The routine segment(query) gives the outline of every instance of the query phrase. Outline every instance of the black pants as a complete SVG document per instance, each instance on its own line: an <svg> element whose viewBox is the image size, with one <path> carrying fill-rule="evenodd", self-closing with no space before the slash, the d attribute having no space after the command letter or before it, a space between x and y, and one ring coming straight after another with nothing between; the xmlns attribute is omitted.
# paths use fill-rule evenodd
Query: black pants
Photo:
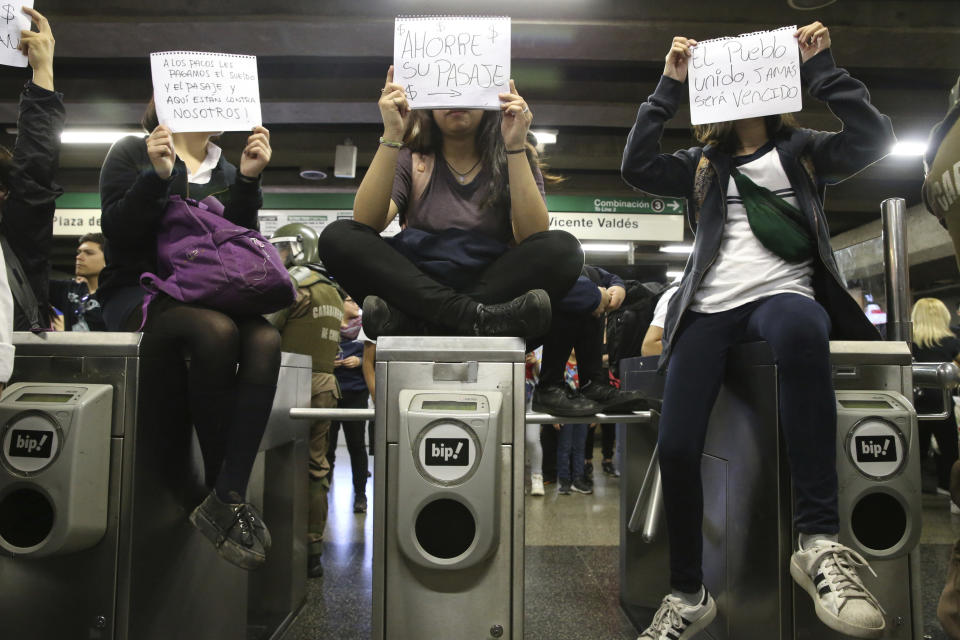
<svg viewBox="0 0 960 640"><path fill-rule="evenodd" d="M829 357L829 316L817 302L799 294L780 294L721 313L703 314L687 311L677 329L672 355L668 365L658 443L664 502L670 545L671 587L687 592L697 591L702 583L702 547L703 491L701 475L702 456L709 416L722 384L728 350L736 342L764 340L770 345L777 363L780 418L795 491L795 528L804 534L836 534L839 529L837 498L836 448L836 409Z"/></svg>
<svg viewBox="0 0 960 640"><path fill-rule="evenodd" d="M324 264L355 300L362 301L367 295L375 295L388 301L406 314L457 332L472 333L477 303L491 304L508 301L532 289L545 288L555 306L577 280L583 265L583 255L576 237L562 231L547 231L534 234L492 262L469 288L459 291L439 283L390 245L371 227L352 220L339 220L325 227L319 240L319 251Z"/></svg>
<svg viewBox="0 0 960 640"><path fill-rule="evenodd" d="M593 380L600 384L606 384L602 367L603 326L602 320L588 313L576 314L555 311L552 318L550 332L544 337L540 379L540 385L564 385L564 370L571 351L575 348L577 360L578 377L581 389Z"/></svg>
<svg viewBox="0 0 960 640"><path fill-rule="evenodd" d="M364 495L367 480L368 464L368 456L365 443L366 433L366 421L331 421L327 458L332 468L335 461L335 453L338 442L338 435L342 425L350 458L354 492L359 495ZM365 409L368 405L369 394L365 389L360 391L343 391L338 404L338 408Z"/></svg>
<svg viewBox="0 0 960 640"><path fill-rule="evenodd" d="M605 423L592 427L588 430L586 446L586 459L592 461L593 455L595 433L598 427L601 431L601 447L602 455L604 460L612 460L614 454L615 440L615 431L616 425L613 423Z"/></svg>
<svg viewBox="0 0 960 640"><path fill-rule="evenodd" d="M949 490L950 484L950 472L953 464L958 458L958 431L956 419L952 413L952 405L951 414L943 420L927 421L919 421L919 439L921 460L926 459L930 449L930 436L935 436L940 453L936 460L937 472L937 487ZM930 409L938 413L942 410L941 405Z"/></svg>

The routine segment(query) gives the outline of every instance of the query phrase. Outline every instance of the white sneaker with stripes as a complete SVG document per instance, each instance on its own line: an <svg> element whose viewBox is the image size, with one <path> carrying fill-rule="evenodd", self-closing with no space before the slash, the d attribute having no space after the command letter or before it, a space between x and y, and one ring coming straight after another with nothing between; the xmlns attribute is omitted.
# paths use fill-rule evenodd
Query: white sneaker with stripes
<svg viewBox="0 0 960 640"><path fill-rule="evenodd" d="M847 635L859 638L881 638L885 627L884 611L874 596L867 590L857 572L858 568L865 567L873 573L867 562L860 554L841 544L827 541L817 541L808 549L798 551L793 554L790 568L792 577L812 598L817 616L828 627Z"/></svg>
<svg viewBox="0 0 960 640"><path fill-rule="evenodd" d="M676 596L668 595L664 598L649 627L639 636L637 640L688 640L693 638L713 621L717 613L716 604L709 592L704 588L704 595L700 603L696 605L689 605Z"/></svg>

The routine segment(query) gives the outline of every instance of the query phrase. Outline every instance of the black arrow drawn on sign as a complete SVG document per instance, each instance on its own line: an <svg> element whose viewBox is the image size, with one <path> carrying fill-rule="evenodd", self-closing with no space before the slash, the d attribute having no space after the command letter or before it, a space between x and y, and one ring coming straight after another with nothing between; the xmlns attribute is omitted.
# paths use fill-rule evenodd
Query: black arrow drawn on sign
<svg viewBox="0 0 960 640"><path fill-rule="evenodd" d="M458 97L462 95L462 93L456 90L452 90L447 92L431 92L427 95L447 95L453 97Z"/></svg>

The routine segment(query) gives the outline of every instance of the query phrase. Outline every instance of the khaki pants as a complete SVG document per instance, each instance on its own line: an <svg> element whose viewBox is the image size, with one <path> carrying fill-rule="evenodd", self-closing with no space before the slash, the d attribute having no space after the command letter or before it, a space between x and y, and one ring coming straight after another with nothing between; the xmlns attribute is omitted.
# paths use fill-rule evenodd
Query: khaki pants
<svg viewBox="0 0 960 640"><path fill-rule="evenodd" d="M323 535L327 519L330 467L326 457L329 436L330 420L312 422L310 429L309 491L308 554L315 555L322 553ZM327 390L314 394L311 399L311 408L336 408L338 399L336 390Z"/></svg>

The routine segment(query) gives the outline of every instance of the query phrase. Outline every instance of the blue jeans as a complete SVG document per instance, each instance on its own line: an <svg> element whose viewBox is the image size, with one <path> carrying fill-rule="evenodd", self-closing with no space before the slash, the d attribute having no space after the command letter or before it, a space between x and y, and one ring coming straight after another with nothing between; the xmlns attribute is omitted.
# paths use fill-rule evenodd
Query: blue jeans
<svg viewBox="0 0 960 640"><path fill-rule="evenodd" d="M664 502L670 546L671 587L687 592L697 591L702 583L702 540L703 496L701 462L709 416L722 384L728 349L737 342L765 340L773 351L778 367L780 420L795 491L795 529L804 534L834 534L839 531L836 461L836 409L829 356L830 319L822 306L814 300L797 294L779 294L720 313L705 314L687 311L677 329L672 355L668 364L658 442Z"/></svg>
<svg viewBox="0 0 960 640"><path fill-rule="evenodd" d="M585 446L588 428L588 424L563 424L558 432L557 443L557 473L559 481L568 483L575 479L581 478L584 474ZM572 478L571 475L571 464L572 466Z"/></svg>

